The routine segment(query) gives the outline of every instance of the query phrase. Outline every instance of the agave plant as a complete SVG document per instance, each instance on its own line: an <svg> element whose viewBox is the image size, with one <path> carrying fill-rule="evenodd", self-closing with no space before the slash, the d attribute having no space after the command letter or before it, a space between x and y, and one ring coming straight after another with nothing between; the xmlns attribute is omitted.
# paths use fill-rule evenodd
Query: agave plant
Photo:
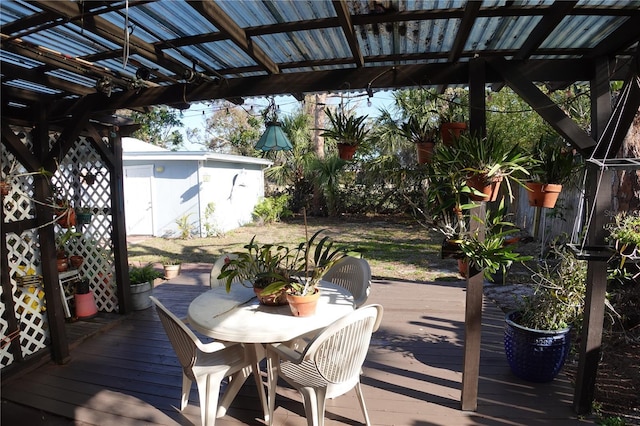
<svg viewBox="0 0 640 426"><path fill-rule="evenodd" d="M330 138L335 140L339 143L352 146L360 144L367 136L370 130L366 128L365 120L369 116L358 116L347 114L342 111L333 112L327 108L325 112L331 123L331 128L324 130L321 136Z"/></svg>

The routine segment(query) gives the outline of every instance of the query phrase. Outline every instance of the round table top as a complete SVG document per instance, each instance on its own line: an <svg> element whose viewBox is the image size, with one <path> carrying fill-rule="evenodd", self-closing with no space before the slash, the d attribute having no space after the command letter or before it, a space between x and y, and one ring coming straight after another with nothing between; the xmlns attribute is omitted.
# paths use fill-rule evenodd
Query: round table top
<svg viewBox="0 0 640 426"><path fill-rule="evenodd" d="M323 281L320 285L321 293L315 315L308 317L293 317L289 305L277 306L260 305L253 290L238 284L231 285L231 290L228 294L224 286L214 288L202 294L192 301L188 309L188 321L193 328L204 335L225 341L245 343L272 343L289 341L303 334L323 328L354 310L353 299L349 291L335 284Z"/></svg>

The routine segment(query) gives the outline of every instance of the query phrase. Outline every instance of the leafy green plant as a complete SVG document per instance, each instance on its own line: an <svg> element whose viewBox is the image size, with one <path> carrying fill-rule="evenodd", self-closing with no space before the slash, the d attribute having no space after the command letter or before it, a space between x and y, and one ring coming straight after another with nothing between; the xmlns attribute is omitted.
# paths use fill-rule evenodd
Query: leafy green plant
<svg viewBox="0 0 640 426"><path fill-rule="evenodd" d="M334 114L328 107L325 112L331 124L331 128L324 130L321 136L333 139L337 142L348 145L360 145L369 133L369 131L366 127L366 120L368 116L358 116L344 113L343 111L336 111Z"/></svg>
<svg viewBox="0 0 640 426"><path fill-rule="evenodd" d="M523 298L519 307L520 316L517 322L524 327L541 330L559 330L570 326L576 329L581 327L586 288L586 278L587 268L586 261L576 259L567 248L556 248L554 253L556 260L552 263L544 260L539 266L537 271L532 271L532 278L534 282L534 294Z"/></svg>
<svg viewBox="0 0 640 426"><path fill-rule="evenodd" d="M205 230L206 236L218 236L223 234L223 232L219 230L213 217L215 212L215 203L211 202L207 204L204 213L204 221L203 225Z"/></svg>
<svg viewBox="0 0 640 426"><path fill-rule="evenodd" d="M613 242L618 242L623 245L640 245L640 211L634 213L620 212L614 216L614 221L607 225L606 228L609 232L608 241Z"/></svg>
<svg viewBox="0 0 640 426"><path fill-rule="evenodd" d="M431 123L428 120L422 119L416 116L410 116L408 120L402 123L398 128L398 130L401 136L414 143L429 143L427 142L435 143L436 138L438 133L438 129L433 127Z"/></svg>
<svg viewBox="0 0 640 426"><path fill-rule="evenodd" d="M532 172L532 176L535 181L545 184L565 184L583 167L582 163L569 146L558 136L547 132L541 136L538 142L534 147L531 155L536 161L532 163L534 167Z"/></svg>
<svg viewBox="0 0 640 426"><path fill-rule="evenodd" d="M289 196L285 194L272 197L266 197L260 200L255 206L252 214L254 221L259 221L263 223L272 223L279 222L282 217L287 217L292 215L292 212L287 208L289 201Z"/></svg>
<svg viewBox="0 0 640 426"><path fill-rule="evenodd" d="M193 213L187 213L178 218L175 222L178 227L179 231L179 235L181 239L188 239L191 237L193 229L193 225L190 221L190 217Z"/></svg>
<svg viewBox="0 0 640 426"><path fill-rule="evenodd" d="M162 265L180 265L182 262L182 260L175 258L166 257L161 260Z"/></svg>
<svg viewBox="0 0 640 426"><path fill-rule="evenodd" d="M155 279L164 277L162 273L154 269L153 265L150 263L140 267L134 266L130 266L129 271L129 275L130 283L131 285L151 282L152 284Z"/></svg>

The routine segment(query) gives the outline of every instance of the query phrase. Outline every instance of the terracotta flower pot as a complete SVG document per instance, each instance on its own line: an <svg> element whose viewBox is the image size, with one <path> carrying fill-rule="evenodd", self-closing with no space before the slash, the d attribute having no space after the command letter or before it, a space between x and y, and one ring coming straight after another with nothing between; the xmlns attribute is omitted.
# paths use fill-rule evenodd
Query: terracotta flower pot
<svg viewBox="0 0 640 426"><path fill-rule="evenodd" d="M527 182L526 185L529 190L528 195L529 205L537 207L554 208L560 193L562 189L562 185L554 184L544 184L536 182Z"/></svg>
<svg viewBox="0 0 640 426"><path fill-rule="evenodd" d="M351 160L353 157L357 149L357 145L351 145L340 143L337 144L339 155L339 157L344 160Z"/></svg>
<svg viewBox="0 0 640 426"><path fill-rule="evenodd" d="M68 270L68 262L67 258L59 258L56 260L57 266L58 273L59 272L64 272Z"/></svg>
<svg viewBox="0 0 640 426"><path fill-rule="evenodd" d="M420 164L431 163L435 144L432 142L423 142L421 143L416 143L418 163Z"/></svg>
<svg viewBox="0 0 640 426"><path fill-rule="evenodd" d="M452 145L454 138L459 137L462 132L467 129L466 123L462 122L449 122L445 123L442 123L440 128L441 136L443 144L448 145Z"/></svg>
<svg viewBox="0 0 640 426"><path fill-rule="evenodd" d="M181 264L176 264L172 265L163 265L165 277L167 279L171 279L176 277L180 274L181 268Z"/></svg>
<svg viewBox="0 0 640 426"><path fill-rule="evenodd" d="M301 296L287 294L286 297L293 315L301 317L305 317L314 315L316 310L318 300L320 296L320 290L311 295Z"/></svg>
<svg viewBox="0 0 640 426"><path fill-rule="evenodd" d="M65 210L61 209L59 210L55 210L56 217L58 217L57 222L61 227L66 228L76 226L77 222L75 210L72 208L68 208Z"/></svg>
<svg viewBox="0 0 640 426"><path fill-rule="evenodd" d="M467 185L472 188L484 194L484 196L480 196L471 194L470 198L475 201L496 201L498 197L500 185L504 177L495 177L491 179L487 179L485 175L475 175L467 180Z"/></svg>
<svg viewBox="0 0 640 426"><path fill-rule="evenodd" d="M69 257L69 261L72 267L76 269L78 269L82 264L84 260L83 256L75 255Z"/></svg>

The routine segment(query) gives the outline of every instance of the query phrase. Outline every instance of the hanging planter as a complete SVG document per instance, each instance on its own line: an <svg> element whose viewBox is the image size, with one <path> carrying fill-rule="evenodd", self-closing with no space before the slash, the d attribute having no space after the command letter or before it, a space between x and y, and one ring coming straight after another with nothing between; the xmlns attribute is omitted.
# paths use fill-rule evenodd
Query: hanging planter
<svg viewBox="0 0 640 426"><path fill-rule="evenodd" d="M479 195L472 193L470 194L470 198L475 201L496 201L498 198L500 186L503 180L503 176L496 176L489 178L485 175L480 175L476 174L467 180L467 186L479 192L484 195Z"/></svg>
<svg viewBox="0 0 640 426"><path fill-rule="evenodd" d="M435 144L432 142L419 142L421 143L416 143L417 151L418 163L421 164L431 163L433 155Z"/></svg>
<svg viewBox="0 0 640 426"><path fill-rule="evenodd" d="M537 182L527 182L526 186L528 190L528 197L529 205L536 207L554 208L560 193L562 189L562 185L556 184L544 184Z"/></svg>
<svg viewBox="0 0 640 426"><path fill-rule="evenodd" d="M441 124L440 129L441 136L443 144L447 145L451 145L456 138L460 137L463 131L467 129L466 123L462 122L446 122Z"/></svg>
<svg viewBox="0 0 640 426"><path fill-rule="evenodd" d="M351 145L342 143L338 143L337 145L338 149L339 157L344 160L351 160L353 157L357 149L357 145Z"/></svg>
<svg viewBox="0 0 640 426"><path fill-rule="evenodd" d="M61 203L57 203L62 208L54 210L55 214L57 218L56 220L59 225L64 228L68 228L73 227L77 225L77 219L75 210L69 206L65 209Z"/></svg>

